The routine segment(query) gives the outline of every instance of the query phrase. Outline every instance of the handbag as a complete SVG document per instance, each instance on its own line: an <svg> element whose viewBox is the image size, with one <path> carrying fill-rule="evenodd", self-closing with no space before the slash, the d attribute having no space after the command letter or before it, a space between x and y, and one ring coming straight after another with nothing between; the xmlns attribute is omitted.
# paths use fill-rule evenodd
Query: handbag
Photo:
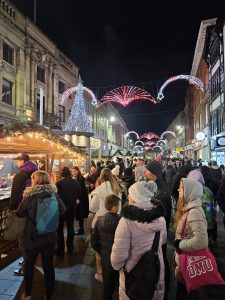
<svg viewBox="0 0 225 300"><path fill-rule="evenodd" d="M6 226L4 230L4 239L7 240L16 240L20 238L23 234L25 226L26 218L21 218L17 217L16 212L15 210L10 210L6 222Z"/></svg>
<svg viewBox="0 0 225 300"><path fill-rule="evenodd" d="M182 252L179 254L179 259L180 271L184 280L186 288L189 295L192 291L207 285L224 285L225 282L218 271L217 264L215 258L211 252L208 247L203 249L192 252ZM184 231L186 224L189 211L188 211L187 215L182 227L181 234L181 240L183 237Z"/></svg>
<svg viewBox="0 0 225 300"><path fill-rule="evenodd" d="M158 248L160 236L160 232L156 232L151 250L147 251L139 260L133 269L129 273L125 270L124 272L125 276L125 283L126 293L130 300L149 300L153 298L159 280L160 270L160 263L158 255Z"/></svg>

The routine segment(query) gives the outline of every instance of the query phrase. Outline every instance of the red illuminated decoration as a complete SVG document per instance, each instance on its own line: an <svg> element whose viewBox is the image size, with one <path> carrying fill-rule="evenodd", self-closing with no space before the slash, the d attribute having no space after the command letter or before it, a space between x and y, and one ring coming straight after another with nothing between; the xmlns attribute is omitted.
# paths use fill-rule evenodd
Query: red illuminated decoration
<svg viewBox="0 0 225 300"><path fill-rule="evenodd" d="M151 103L156 104L157 102L148 92L143 89L137 87L131 86L123 86L112 90L105 95L103 97L97 105L96 107L98 108L107 103L112 102L117 103L124 107L128 106L131 102L137 101L144 100L150 101Z"/></svg>
<svg viewBox="0 0 225 300"><path fill-rule="evenodd" d="M146 133L144 133L144 134L140 136L140 140L145 139L150 141L151 140L155 139L159 139L159 136L157 134L150 132Z"/></svg>

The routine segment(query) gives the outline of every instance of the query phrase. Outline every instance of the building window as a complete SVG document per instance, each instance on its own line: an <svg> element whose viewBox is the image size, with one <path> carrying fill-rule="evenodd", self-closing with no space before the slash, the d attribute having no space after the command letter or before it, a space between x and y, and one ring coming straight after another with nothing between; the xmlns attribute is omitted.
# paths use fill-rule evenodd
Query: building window
<svg viewBox="0 0 225 300"><path fill-rule="evenodd" d="M6 103L10 105L12 105L12 84L13 86L12 82L9 81L3 78L2 81L2 102Z"/></svg>
<svg viewBox="0 0 225 300"><path fill-rule="evenodd" d="M211 134L212 136L217 135L218 131L218 111L213 111L212 114L211 129Z"/></svg>
<svg viewBox="0 0 225 300"><path fill-rule="evenodd" d="M7 43L3 42L3 60L7 62L12 65L13 65L13 48L8 45Z"/></svg>
<svg viewBox="0 0 225 300"><path fill-rule="evenodd" d="M210 50L210 56L209 60L210 62L211 68L214 66L219 59L220 57L220 45L219 40L216 36Z"/></svg>
<svg viewBox="0 0 225 300"><path fill-rule="evenodd" d="M65 84L61 81L59 81L58 86L58 90L59 94L63 94L65 90Z"/></svg>
<svg viewBox="0 0 225 300"><path fill-rule="evenodd" d="M215 100L218 95L220 94L221 90L221 82L220 69L219 67L213 75L210 81L210 95L211 101Z"/></svg>
<svg viewBox="0 0 225 300"><path fill-rule="evenodd" d="M36 101L36 108L39 116L40 112L40 94L37 94ZM43 96L43 115L45 112L45 96Z"/></svg>
<svg viewBox="0 0 225 300"><path fill-rule="evenodd" d="M39 80L41 82L45 83L45 69L40 67L41 66L37 66L37 80Z"/></svg>
<svg viewBox="0 0 225 300"><path fill-rule="evenodd" d="M65 122L65 107L61 105L59 105L59 120L60 124L64 122Z"/></svg>

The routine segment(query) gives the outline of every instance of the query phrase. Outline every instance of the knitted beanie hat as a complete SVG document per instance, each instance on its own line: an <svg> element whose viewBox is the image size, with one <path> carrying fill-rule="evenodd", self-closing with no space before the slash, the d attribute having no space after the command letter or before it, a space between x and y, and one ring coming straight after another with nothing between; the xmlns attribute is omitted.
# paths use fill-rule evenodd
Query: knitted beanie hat
<svg viewBox="0 0 225 300"><path fill-rule="evenodd" d="M160 178L162 175L163 168L162 164L156 161L152 161L150 162L144 167L148 170L158 178Z"/></svg>
<svg viewBox="0 0 225 300"><path fill-rule="evenodd" d="M141 203L150 202L151 198L155 195L154 194L157 190L157 185L155 182L151 181L145 182L147 181L141 181L134 183L129 189L129 195L134 202L137 203Z"/></svg>

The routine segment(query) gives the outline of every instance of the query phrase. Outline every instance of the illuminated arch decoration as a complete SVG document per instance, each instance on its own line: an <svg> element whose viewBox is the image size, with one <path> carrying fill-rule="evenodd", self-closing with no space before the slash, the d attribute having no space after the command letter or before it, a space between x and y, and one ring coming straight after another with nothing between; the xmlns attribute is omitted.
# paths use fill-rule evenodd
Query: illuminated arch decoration
<svg viewBox="0 0 225 300"><path fill-rule="evenodd" d="M101 98L100 102L97 104L97 108L101 107L101 106L110 102L118 103L119 104L124 107L128 106L131 102L135 101L146 100L154 104L158 103L157 102L147 91L138 87L130 86L124 86L117 88L110 91L105 95Z"/></svg>
<svg viewBox="0 0 225 300"><path fill-rule="evenodd" d="M145 149L141 146L134 146L133 151L139 153L137 152L141 152Z"/></svg>
<svg viewBox="0 0 225 300"><path fill-rule="evenodd" d="M149 140L155 139L159 139L159 136L157 134L150 132L146 133L145 132L142 136L141 134L140 140L145 139L151 141Z"/></svg>
<svg viewBox="0 0 225 300"><path fill-rule="evenodd" d="M166 145L166 141L162 139L160 139L157 143L158 146L161 146L160 143L164 143L164 145Z"/></svg>
<svg viewBox="0 0 225 300"><path fill-rule="evenodd" d="M139 140L139 136L137 132L133 131L131 131L127 133L126 136L127 137L129 137L130 134L134 134L136 136L137 140Z"/></svg>
<svg viewBox="0 0 225 300"><path fill-rule="evenodd" d="M204 85L202 81L198 78L190 75L178 75L170 78L166 81L164 83L160 88L159 93L158 91L157 99L159 103L164 97L163 91L168 84L177 80L186 80L191 84L196 86L196 88L201 89L199 90L204 91Z"/></svg>
<svg viewBox="0 0 225 300"><path fill-rule="evenodd" d="M153 149L151 148L153 147L148 146L144 146L144 150L148 151Z"/></svg>
<svg viewBox="0 0 225 300"><path fill-rule="evenodd" d="M145 146L153 147L156 146L156 143L154 142L147 142L146 141Z"/></svg>
<svg viewBox="0 0 225 300"><path fill-rule="evenodd" d="M156 148L159 149L159 152L162 151L162 147L158 145L155 146L151 149L156 152Z"/></svg>
<svg viewBox="0 0 225 300"><path fill-rule="evenodd" d="M175 132L170 131L166 131L164 132L163 132L160 138L161 140L164 139L165 135L169 134L173 136L174 139L176 139L176 135Z"/></svg>
<svg viewBox="0 0 225 300"><path fill-rule="evenodd" d="M91 90L86 87L84 87L81 81L81 79L79 79L78 82L79 83L75 86L66 90L63 94L62 97L62 101L61 103L63 104L65 100L69 98L69 97L72 93L76 92L76 93L80 91L85 92L86 92L90 95L92 100L91 102L93 106L96 106L97 104L97 100L94 94Z"/></svg>
<svg viewBox="0 0 225 300"><path fill-rule="evenodd" d="M138 142L140 144L141 143L143 147L145 145L143 141L139 140L135 142L135 145L138 145Z"/></svg>

